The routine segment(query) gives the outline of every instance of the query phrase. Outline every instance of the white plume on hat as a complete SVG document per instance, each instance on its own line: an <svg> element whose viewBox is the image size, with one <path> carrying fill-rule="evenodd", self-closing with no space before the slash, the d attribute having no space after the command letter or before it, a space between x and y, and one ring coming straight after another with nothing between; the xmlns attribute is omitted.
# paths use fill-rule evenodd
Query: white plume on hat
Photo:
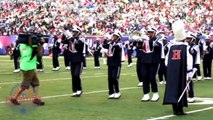
<svg viewBox="0 0 213 120"><path fill-rule="evenodd" d="M181 41L185 39L186 39L187 35L185 30L183 21L179 20L178 20L172 24L172 28L175 40L177 41Z"/></svg>

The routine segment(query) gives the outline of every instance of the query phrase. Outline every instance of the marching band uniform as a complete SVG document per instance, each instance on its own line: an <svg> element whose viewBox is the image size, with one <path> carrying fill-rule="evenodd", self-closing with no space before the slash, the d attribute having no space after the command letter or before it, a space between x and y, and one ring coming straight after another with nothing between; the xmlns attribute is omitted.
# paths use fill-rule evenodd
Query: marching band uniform
<svg viewBox="0 0 213 120"><path fill-rule="evenodd" d="M100 54L101 49L102 49L100 44L98 40L96 40L92 49L93 51L94 60L94 64L95 68L100 68L100 64L99 60Z"/></svg>
<svg viewBox="0 0 213 120"><path fill-rule="evenodd" d="M173 112L174 115L186 115L183 111L183 106L187 107L187 95L185 91L184 93L184 90L186 86L186 81L191 79L192 77L193 66L192 61L193 59L191 54L190 53L190 46L185 42L184 41L186 38L186 34L184 28L184 24L182 21L178 20L172 26L173 31L176 42L169 48L169 51L166 57L165 62L167 66L167 81L164 98L163 105L172 104ZM183 96L180 95L183 93Z"/></svg>
<svg viewBox="0 0 213 120"><path fill-rule="evenodd" d="M121 34L119 32L115 32L113 35L112 41L109 42L111 43L103 44L103 47L107 49L108 50L107 55L108 74L108 81L109 97L107 98L112 99L119 99L121 95L120 93L119 86L119 79L121 67L121 65L122 49L123 49L121 43L119 42L121 38Z"/></svg>
<svg viewBox="0 0 213 120"><path fill-rule="evenodd" d="M84 56L83 63L83 69L86 69L87 68L86 59L87 54L88 50L88 46L85 40L84 42L83 55Z"/></svg>
<svg viewBox="0 0 213 120"><path fill-rule="evenodd" d="M195 58L194 64L194 68L198 69L197 70L197 71L193 78L196 78L196 74L197 76L197 80L201 80L202 78L200 68L201 59L201 55L202 49L201 51L202 47L200 41L201 40L197 41L198 38L197 38L194 46L193 49L195 53L193 57L194 60Z"/></svg>
<svg viewBox="0 0 213 120"><path fill-rule="evenodd" d="M69 58L70 54L69 56L70 52L68 48L68 44L63 44L62 47L64 49L63 52L64 60L65 68L66 70L70 70L70 63L69 60L70 62ZM69 40L72 36L71 32L65 27L65 31L66 30L63 34L62 37L62 41L64 41Z"/></svg>
<svg viewBox="0 0 213 120"><path fill-rule="evenodd" d="M210 40L210 36L207 36L206 40L206 44L204 46L204 54L203 61L203 65L204 79L213 79L211 77L211 73L212 61L212 57L213 51L212 46Z"/></svg>
<svg viewBox="0 0 213 120"><path fill-rule="evenodd" d="M155 35L154 35L156 31L154 28L152 28L148 30L149 38L148 40L144 40L143 43L143 49L141 53L141 65L142 71L141 69L142 75L143 87L143 91L144 95L141 101L149 101L150 99L149 95L150 89L150 85L151 83L151 87L153 94L151 101L155 102L158 101L159 97L157 84L156 80L156 76L158 68L160 62L161 54L161 49L159 43L158 43L155 41L156 39Z"/></svg>
<svg viewBox="0 0 213 120"><path fill-rule="evenodd" d="M69 52L68 45L63 45L64 50L63 53L64 59L64 63L66 70L70 70L69 56L70 50Z"/></svg>
<svg viewBox="0 0 213 120"><path fill-rule="evenodd" d="M136 47L136 56L137 60L136 65L136 71L139 82L137 86L140 87L144 86L143 85L143 82L142 79L143 81L141 73L142 72L141 69L142 71L141 64L141 56L142 52L141 54L142 50L141 52L143 43L142 41L138 41L134 42L134 43Z"/></svg>
<svg viewBox="0 0 213 120"><path fill-rule="evenodd" d="M166 55L168 51L169 50L165 48L167 48L168 41L167 43L167 38L163 37L165 38L162 38L162 40L158 42L161 44L161 57L160 66L158 71L158 75L160 83L161 84L166 83L167 73L167 69L165 63L165 55ZM163 81L163 76L165 80L165 82L163 82Z"/></svg>
<svg viewBox="0 0 213 120"><path fill-rule="evenodd" d="M141 72L142 74L142 66L141 68L142 64L141 66L142 58L141 60L142 55L143 45L143 40L149 39L147 35L146 36L146 32L145 30L141 30L140 33L136 33L136 35L133 35L132 38L134 40L133 45L134 47L132 48L136 50L136 59L137 57L136 66L136 71L139 82L137 86L140 87L144 86L143 85L143 81L142 76Z"/></svg>
<svg viewBox="0 0 213 120"><path fill-rule="evenodd" d="M60 43L57 37L58 36L54 36L54 41L52 51L52 56L53 54L52 58L53 68L52 70L54 71L58 71L60 69L59 62L58 58L61 52L60 45Z"/></svg>
<svg viewBox="0 0 213 120"><path fill-rule="evenodd" d="M133 46L133 41L132 43L131 41L127 43L126 46L127 50L128 62L128 67L130 67L134 64L132 64L132 60Z"/></svg>
<svg viewBox="0 0 213 120"><path fill-rule="evenodd" d="M102 54L103 64L107 64L106 60L107 62L106 58L107 58L106 52L107 54L107 49L106 49L102 46L101 52ZM104 39L103 44L107 44L108 40L109 39Z"/></svg>
<svg viewBox="0 0 213 120"><path fill-rule="evenodd" d="M43 58L43 54L39 55L37 55L37 63L38 61L37 68L38 73L39 72L43 72L44 70L43 61L42 56ZM43 45L42 48L43 50L41 51L44 51Z"/></svg>
<svg viewBox="0 0 213 120"><path fill-rule="evenodd" d="M81 75L83 67L83 58L84 60L83 51L84 43L79 37L79 36L81 33L81 31L79 27L74 27L72 31L73 31L73 37L69 38L71 39L67 39L64 41L62 41L62 43L67 44L70 52L69 56L71 72L72 80L72 89L73 93L72 96L75 97L80 97L82 93L82 88L80 75Z"/></svg>
<svg viewBox="0 0 213 120"><path fill-rule="evenodd" d="M191 53L193 60L193 67L195 67L196 58L198 46L194 44L194 43L196 39L196 37L193 33L189 32L188 33L186 38L186 42L188 43L190 47L189 52ZM187 100L190 104L191 103L195 101L194 98L194 84L193 82L195 81L191 81L189 84L188 96ZM195 79L196 75L197 74L194 74L193 79Z"/></svg>
<svg viewBox="0 0 213 120"><path fill-rule="evenodd" d="M14 64L15 70L13 72L15 73L20 72L19 62L20 54L19 49L18 51L19 47L18 49L19 45L18 46L16 43L15 48L13 48L13 54L12 52Z"/></svg>

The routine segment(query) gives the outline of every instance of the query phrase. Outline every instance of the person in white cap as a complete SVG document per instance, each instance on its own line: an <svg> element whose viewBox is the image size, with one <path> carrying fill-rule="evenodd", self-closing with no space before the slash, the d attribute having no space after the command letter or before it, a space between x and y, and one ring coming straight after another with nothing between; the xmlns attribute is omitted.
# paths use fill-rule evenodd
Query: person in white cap
<svg viewBox="0 0 213 120"><path fill-rule="evenodd" d="M71 72L72 80L72 90L73 92L72 97L80 97L82 93L82 88L80 75L81 75L83 67L83 63L84 57L83 55L84 41L82 41L79 37L81 33L81 29L77 26L74 26L72 30L73 35L72 36L70 39L66 39L61 43L68 44L68 48L70 52L69 56Z"/></svg>
<svg viewBox="0 0 213 120"><path fill-rule="evenodd" d="M172 44L167 55L166 56L165 62L167 66L167 81L164 98L163 104L166 105L171 104L173 109L173 114L176 115L186 115L183 110L183 107L187 107L188 106L187 101L187 95L185 91L186 85L186 83L192 80L193 75L192 74L193 69L193 65L192 61L193 59L189 49L190 49L190 47L186 41L185 42L187 36L184 28L184 24L180 19L172 24L172 28L174 36L174 37L176 41L174 44Z"/></svg>
<svg viewBox="0 0 213 120"><path fill-rule="evenodd" d="M109 43L105 44L102 46L108 50L107 54L107 58L108 74L108 83L109 95L108 99L118 99L122 96L121 95L119 87L119 79L121 67L122 55L122 44L120 43L121 37L122 37L120 32L118 30L116 33L115 31L112 37L112 38Z"/></svg>

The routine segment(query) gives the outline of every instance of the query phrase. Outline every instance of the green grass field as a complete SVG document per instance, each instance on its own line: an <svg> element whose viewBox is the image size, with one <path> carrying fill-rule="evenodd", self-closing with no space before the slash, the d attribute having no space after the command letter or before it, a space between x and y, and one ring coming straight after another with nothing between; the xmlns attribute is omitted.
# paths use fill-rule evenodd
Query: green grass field
<svg viewBox="0 0 213 120"><path fill-rule="evenodd" d="M21 82L21 74L11 72L14 70L13 65L13 61L9 60L9 56L0 56L0 120L143 120L170 115L172 115L172 110L170 105L166 106L162 105L163 98L164 94L165 85L159 85L160 100L157 102L141 102L141 98L143 94L142 88L137 87L138 81L136 74L135 65L130 68L127 67L127 63L124 63L122 67L120 81L120 86L122 97L118 100L111 100L107 99L108 95L107 80L107 66L102 64L102 59L101 62L101 69L94 69L93 58L87 58L87 70L84 70L81 77L82 79L83 90L84 92L80 98L76 98L70 97L72 93L71 88L71 76L69 71L65 70L64 65L63 59L64 58L60 57L60 63L61 67L60 71L55 72L51 71L52 67L52 61L49 57L44 57L45 71L37 74L41 82L40 91L40 95L45 102L45 106L40 107L34 106L24 106L31 108L26 114L20 111L18 107L14 106L10 106L5 103L6 97L10 96L10 91L16 84ZM166 119L175 120L207 120L212 119L213 115L213 104L209 104L207 105L189 105L189 107L184 109L186 113L187 112L192 112L186 116L173 116ZM195 82L195 96L198 97L209 98L213 98L213 80L206 80L204 81ZM197 110L211 107L210 110L203 111L192 113Z"/></svg>

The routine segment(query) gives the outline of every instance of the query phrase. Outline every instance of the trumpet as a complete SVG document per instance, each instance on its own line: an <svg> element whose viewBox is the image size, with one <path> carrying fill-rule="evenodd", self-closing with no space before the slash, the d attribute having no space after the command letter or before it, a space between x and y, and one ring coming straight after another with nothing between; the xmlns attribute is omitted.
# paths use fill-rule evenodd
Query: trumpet
<svg viewBox="0 0 213 120"><path fill-rule="evenodd" d="M13 55L13 50L11 50L7 53L11 56Z"/></svg>

